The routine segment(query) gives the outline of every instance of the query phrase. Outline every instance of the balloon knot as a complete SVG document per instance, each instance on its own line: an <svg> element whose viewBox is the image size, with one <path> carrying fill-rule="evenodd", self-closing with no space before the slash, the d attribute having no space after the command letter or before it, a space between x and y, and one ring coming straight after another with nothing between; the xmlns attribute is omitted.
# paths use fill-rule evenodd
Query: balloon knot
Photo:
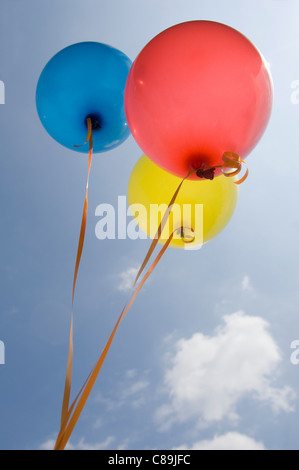
<svg viewBox="0 0 299 470"><path fill-rule="evenodd" d="M188 243L192 243L195 239L195 231L191 228L182 226L176 231L178 236L180 236L183 242L187 244Z"/></svg>
<svg viewBox="0 0 299 470"><path fill-rule="evenodd" d="M210 168L205 170L201 169L197 169L196 174L199 177L197 178L202 178L206 179L213 180L215 176L215 168Z"/></svg>
<svg viewBox="0 0 299 470"><path fill-rule="evenodd" d="M88 115L85 120L85 121L87 125L87 120L90 119L91 121L92 130L94 131L101 130L101 121L100 117L96 114L94 113L92 113Z"/></svg>

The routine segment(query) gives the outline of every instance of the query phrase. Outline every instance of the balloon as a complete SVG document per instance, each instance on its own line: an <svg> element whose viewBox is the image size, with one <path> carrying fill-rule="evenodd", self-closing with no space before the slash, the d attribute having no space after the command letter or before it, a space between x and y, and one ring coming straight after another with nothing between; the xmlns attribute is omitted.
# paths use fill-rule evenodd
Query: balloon
<svg viewBox="0 0 299 470"><path fill-rule="evenodd" d="M38 114L43 125L49 134L62 145L80 152L88 152L88 146L74 147L78 143L84 142L87 134L87 118L91 117L93 132L93 152L101 152L109 150L121 144L130 134L126 119L124 108L124 89L131 63L130 59L120 51L107 45L95 42L82 42L67 47L58 53L47 63L40 76L36 92L36 103Z"/></svg>
<svg viewBox="0 0 299 470"><path fill-rule="evenodd" d="M56 141L68 148L81 152L88 153L88 167L85 197L73 280L72 299L72 309L67 368L61 415L61 432L68 423L69 405L72 377L73 347L73 316L74 298L79 267L84 244L88 207L88 190L92 156L93 152L100 152L107 151L121 144L130 134L126 119L124 108L124 89L131 63L130 59L120 51L109 46L94 42L81 42L68 47L56 54L47 64L43 70L38 81L36 93L36 101L37 111L41 121L46 130ZM59 432L58 444L62 438Z"/></svg>
<svg viewBox="0 0 299 470"><path fill-rule="evenodd" d="M234 183L234 178L228 178L223 175L212 180L195 181L190 179L185 180L179 192L173 208L172 215L169 219L169 227L165 226L159 243L164 244L173 230L177 230L177 239L173 238L169 245L175 248L193 248L198 247L216 237L226 227L234 212L238 197L238 188ZM167 172L143 155L137 162L130 176L127 193L129 206L136 223L142 231L151 238L155 237L162 216L171 201L172 197L182 180L176 176ZM158 213L159 205L162 210L162 215ZM181 226L185 227L182 233Z"/></svg>
<svg viewBox="0 0 299 470"><path fill-rule="evenodd" d="M222 154L227 151L236 153L244 158L251 152L261 137L269 121L272 105L272 84L270 74L264 59L252 43L238 31L226 25L209 21L191 21L174 26L160 33L147 44L134 61L129 73L125 90L125 109L129 127L138 145L147 156L166 170L181 177L185 176L189 170L201 167L208 168L222 164ZM221 170L217 170L218 176Z"/></svg>

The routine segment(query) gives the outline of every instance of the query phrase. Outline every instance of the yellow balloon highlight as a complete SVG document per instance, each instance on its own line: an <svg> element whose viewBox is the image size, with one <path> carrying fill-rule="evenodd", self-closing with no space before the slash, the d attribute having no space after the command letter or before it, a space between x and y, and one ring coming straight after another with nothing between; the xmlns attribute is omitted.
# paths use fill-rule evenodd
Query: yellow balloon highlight
<svg viewBox="0 0 299 470"><path fill-rule="evenodd" d="M173 231L174 236L170 243L173 248L195 249L214 238L223 230L230 220L236 207L238 198L238 189L234 178L222 175L210 180L188 180L184 181L169 215L169 219L163 230L159 243L164 244ZM162 169L150 160L147 156L143 155L138 161L132 171L128 185L128 202L131 213L138 227L149 237L153 239L156 235L160 223L174 194L182 180L176 176L169 173Z"/></svg>

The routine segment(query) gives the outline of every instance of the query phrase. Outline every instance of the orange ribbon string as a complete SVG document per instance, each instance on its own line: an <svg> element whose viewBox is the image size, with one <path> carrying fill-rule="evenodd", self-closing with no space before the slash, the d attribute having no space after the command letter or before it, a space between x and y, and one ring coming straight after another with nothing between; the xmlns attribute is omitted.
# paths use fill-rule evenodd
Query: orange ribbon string
<svg viewBox="0 0 299 470"><path fill-rule="evenodd" d="M227 177L233 177L237 175L241 172L242 168L242 164L246 164L246 171L244 175L241 179L233 182L238 185L242 183L247 179L249 172L246 162L237 154L233 152L224 152L222 159L223 160L223 164L215 167L213 168L221 168L222 170L223 175ZM233 168L233 171L229 171L232 170Z"/></svg>
<svg viewBox="0 0 299 470"><path fill-rule="evenodd" d="M67 365L64 393L61 414L61 428L65 420L68 413L71 389L72 375L73 351L73 313L74 299L76 284L80 262L81 260L84 243L88 208L88 190L93 148L93 139L91 118L87 118L88 133L87 138L84 144L89 143L88 170L86 188L85 198L82 217L80 233L73 279L72 298L72 307L71 322L69 340L69 347ZM79 145L74 146L79 148Z"/></svg>
<svg viewBox="0 0 299 470"><path fill-rule="evenodd" d="M182 186L185 180L189 178L196 170L190 170L182 180L176 190L164 214L155 236L153 240L146 256L140 268L133 285L132 290L133 290L137 283L141 275L149 261L155 249L160 238L164 228L168 220L170 212L171 212L173 204L174 204Z"/></svg>
<svg viewBox="0 0 299 470"><path fill-rule="evenodd" d="M119 325L132 306L138 294L150 275L157 265L173 238L173 233L163 246L156 258L146 273L132 296L128 305L124 307L104 349L97 363L89 375L77 396L69 409L64 408L64 412L61 421L61 427L56 442L54 450L63 450L67 443L79 418L95 382L103 364L111 345ZM130 295L131 295L141 275L149 261L154 251L166 224L171 210L183 183L195 170L192 170L184 177L175 192L162 219L157 231L156 235L152 242L133 284Z"/></svg>
<svg viewBox="0 0 299 470"><path fill-rule="evenodd" d="M71 407L71 408L63 427L60 432L57 439L54 450L63 450L67 443L81 414L98 376L116 333L119 325L132 306L138 294L149 277L154 270L160 260L168 247L173 237L173 233L163 246L152 264L136 289L128 304L124 307L112 332L96 364L89 375L86 381Z"/></svg>
<svg viewBox="0 0 299 470"><path fill-rule="evenodd" d="M198 170L191 170L187 174L181 181L172 198L164 214L155 236L133 283L130 294L130 301L125 305L103 350L99 358L70 407L69 404L73 348L73 313L72 315L69 352L66 382L60 429L55 445L54 450L63 450L69 439L83 410L101 369L112 343L120 323L126 315L132 306L138 294L151 274L154 270L161 259L173 238L174 231L170 236L160 251L137 287L136 285L147 265L158 243L170 213L184 181ZM88 124L89 129L87 141L89 140L90 144L88 175L86 190L86 194L76 263L74 277L72 302L73 304L76 280L82 252L86 223L86 219L88 200L88 182L90 169L92 149L92 138L91 121ZM232 152L225 152L223 156L223 164L212 169L221 168L224 176L231 177L235 176L240 173L242 166L245 162L236 154ZM245 174L240 180L233 182L240 185L248 177L248 168ZM184 232L184 227L181 227L182 240L186 243L192 242L185 237Z"/></svg>

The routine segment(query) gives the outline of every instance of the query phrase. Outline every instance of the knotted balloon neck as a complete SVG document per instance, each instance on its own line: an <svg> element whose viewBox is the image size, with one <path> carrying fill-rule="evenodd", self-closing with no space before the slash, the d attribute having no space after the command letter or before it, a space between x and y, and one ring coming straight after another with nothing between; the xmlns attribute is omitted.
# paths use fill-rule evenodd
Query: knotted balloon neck
<svg viewBox="0 0 299 470"><path fill-rule="evenodd" d="M198 169L196 170L196 174L198 177L199 178L213 180L215 176L215 172L216 168L214 166L213 168L205 169L207 170L202 169Z"/></svg>
<svg viewBox="0 0 299 470"><path fill-rule="evenodd" d="M223 175L227 177L233 177L237 175L241 172L242 168L242 164L246 164L246 162L237 154L233 152L224 152L222 159L223 160L223 164L212 167L206 168L199 168L191 172L193 173L195 172L198 177L210 180L214 180L216 169L221 169ZM248 176L249 172L248 168L246 168L246 172L242 178L233 182L236 184L240 184L245 181Z"/></svg>
<svg viewBox="0 0 299 470"><path fill-rule="evenodd" d="M102 129L101 120L100 116L98 114L94 113L91 113L86 117L85 122L88 128L88 123L90 119L91 125L91 127L93 131L97 131Z"/></svg>
<svg viewBox="0 0 299 470"><path fill-rule="evenodd" d="M181 226L180 228L176 229L175 234L181 238L182 242L186 244L193 243L196 237L195 231L190 227Z"/></svg>

